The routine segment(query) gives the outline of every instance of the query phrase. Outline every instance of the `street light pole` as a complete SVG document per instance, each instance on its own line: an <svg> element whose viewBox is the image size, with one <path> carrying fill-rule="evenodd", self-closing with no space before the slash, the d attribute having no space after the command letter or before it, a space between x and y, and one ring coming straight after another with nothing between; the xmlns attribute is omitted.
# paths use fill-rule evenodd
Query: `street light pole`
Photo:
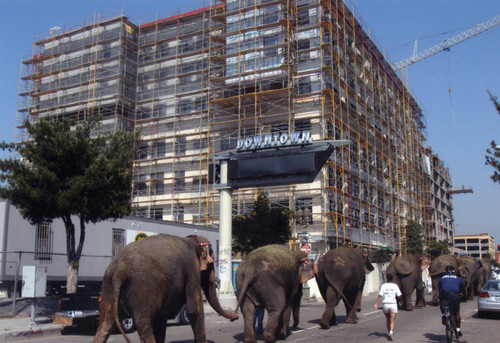
<svg viewBox="0 0 500 343"><path fill-rule="evenodd" d="M232 282L232 260L231 258L232 252L232 190L228 183L228 160L221 160L220 165L220 187L219 191L220 197L220 207L219 228L220 236L219 259L219 276L221 283L219 291L219 301L223 307L234 309L236 305L236 299Z"/></svg>

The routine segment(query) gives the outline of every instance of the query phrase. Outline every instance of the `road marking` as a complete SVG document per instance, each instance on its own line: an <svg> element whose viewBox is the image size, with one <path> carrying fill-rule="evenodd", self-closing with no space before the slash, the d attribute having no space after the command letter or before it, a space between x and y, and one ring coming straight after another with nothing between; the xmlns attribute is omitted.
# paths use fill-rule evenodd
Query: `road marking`
<svg viewBox="0 0 500 343"><path fill-rule="evenodd" d="M382 310L375 310L377 311L367 312L369 313L364 313L363 316L365 316L380 312Z"/></svg>
<svg viewBox="0 0 500 343"><path fill-rule="evenodd" d="M293 331L293 333L298 333L303 332L307 330L316 329L320 327L319 325L316 325L308 328L306 328L299 330Z"/></svg>

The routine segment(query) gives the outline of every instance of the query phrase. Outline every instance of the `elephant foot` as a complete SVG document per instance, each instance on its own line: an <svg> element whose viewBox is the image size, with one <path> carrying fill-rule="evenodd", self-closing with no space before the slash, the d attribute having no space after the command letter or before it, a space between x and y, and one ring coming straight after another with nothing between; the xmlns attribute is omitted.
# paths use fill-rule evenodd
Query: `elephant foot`
<svg viewBox="0 0 500 343"><path fill-rule="evenodd" d="M262 337L263 340L267 343L274 343L275 341L275 336L272 334L266 331L265 331Z"/></svg>
<svg viewBox="0 0 500 343"><path fill-rule="evenodd" d="M320 321L320 323L319 323L322 329L328 329L330 328L330 324L328 323L323 322L325 321Z"/></svg>
<svg viewBox="0 0 500 343"><path fill-rule="evenodd" d="M358 322L358 320L354 318L347 318L345 322L347 324L357 324Z"/></svg>
<svg viewBox="0 0 500 343"><path fill-rule="evenodd" d="M296 325L294 324L291 329L291 330L296 331L298 329L298 325Z"/></svg>

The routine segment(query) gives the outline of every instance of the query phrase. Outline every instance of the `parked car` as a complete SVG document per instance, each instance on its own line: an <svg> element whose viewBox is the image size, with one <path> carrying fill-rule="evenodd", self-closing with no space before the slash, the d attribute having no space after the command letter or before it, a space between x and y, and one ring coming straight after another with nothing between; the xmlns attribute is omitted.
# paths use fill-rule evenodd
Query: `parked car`
<svg viewBox="0 0 500 343"><path fill-rule="evenodd" d="M495 312L500 312L500 280L489 279L485 284L482 289L478 298L478 314L479 318L485 317L486 313Z"/></svg>
<svg viewBox="0 0 500 343"><path fill-rule="evenodd" d="M93 330L97 329L99 320L100 292L93 292L91 293L85 293L65 294L59 298L59 311L57 315L73 319L71 327L76 328L89 327ZM120 325L125 333L129 333L135 331L135 324L133 318L128 316L119 314ZM174 322L183 325L189 324L189 319L187 315L187 309L185 303L175 317L168 319L174 319Z"/></svg>

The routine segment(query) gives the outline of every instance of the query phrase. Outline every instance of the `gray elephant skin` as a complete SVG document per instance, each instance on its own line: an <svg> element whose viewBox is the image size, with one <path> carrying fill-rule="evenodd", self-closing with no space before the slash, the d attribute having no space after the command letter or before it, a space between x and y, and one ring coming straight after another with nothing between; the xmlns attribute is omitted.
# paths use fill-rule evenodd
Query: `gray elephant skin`
<svg viewBox="0 0 500 343"><path fill-rule="evenodd" d="M433 292L432 297L432 301L434 305L438 305L438 292L439 294L438 286L438 282L441 277L446 274L446 266L451 265L458 271L458 265L459 263L458 258L451 254L444 254L446 255L441 255L434 259L433 258L429 267L429 273L431 277L432 281L432 288Z"/></svg>
<svg viewBox="0 0 500 343"><path fill-rule="evenodd" d="M280 245L267 245L253 251L246 256L240 265L236 273L236 291L238 302L235 312L240 308L244 319L244 343L256 342L254 327L254 315L256 306L263 306L267 310L268 316L262 337L266 342L274 342L277 336L283 338L287 336L289 320L293 309L294 315L294 328L298 325L298 314L302 292L302 283L314 277L315 262L306 258L306 253L299 251L292 251Z"/></svg>
<svg viewBox="0 0 500 343"><path fill-rule="evenodd" d="M333 325L337 325L337 320L335 312L335 306L343 299L346 309L346 323L354 324L358 322L356 312L361 310L361 301L363 289L367 274L374 270L373 266L370 262L366 253L359 249L348 247L342 247L337 249L329 251L318 260L318 272L316 276L317 283L322 296L326 304L325 309L320 322L321 327L327 329Z"/></svg>
<svg viewBox="0 0 500 343"><path fill-rule="evenodd" d="M210 243L206 238L199 236L192 236L185 238L164 234L159 234L127 245L114 259L107 268L103 279L99 326L93 343L102 343L107 341L114 324L118 324L119 312L131 315L134 319L141 343L161 343L165 342L167 319L179 311L180 307L185 303L196 343L206 343L206 337L201 290L202 288L209 303L220 315L233 320L238 318L237 314L223 310L217 299L213 260L213 254ZM116 325L123 335L126 341L131 342L121 329L120 325Z"/></svg>
<svg viewBox="0 0 500 343"><path fill-rule="evenodd" d="M481 261L482 267L477 271L476 276L475 295L479 295L482 288L486 282L486 281L490 279L491 275L491 264L488 260L482 259Z"/></svg>
<svg viewBox="0 0 500 343"><path fill-rule="evenodd" d="M420 255L410 254L408 255L401 256L390 262L386 271L386 275L393 274L393 282L397 284L402 293L403 301L403 308L408 311L412 311L413 309L411 298L414 291L416 291L416 300L415 307L423 307L426 305L424 296L425 290L422 280L422 272L430 265L431 261Z"/></svg>
<svg viewBox="0 0 500 343"><path fill-rule="evenodd" d="M465 296L465 300L472 300L475 291L475 287L477 287L477 281L478 271L481 269L482 265L481 261L477 260L471 256L466 255L460 257L459 260L458 272L459 276L463 279L466 285Z"/></svg>

